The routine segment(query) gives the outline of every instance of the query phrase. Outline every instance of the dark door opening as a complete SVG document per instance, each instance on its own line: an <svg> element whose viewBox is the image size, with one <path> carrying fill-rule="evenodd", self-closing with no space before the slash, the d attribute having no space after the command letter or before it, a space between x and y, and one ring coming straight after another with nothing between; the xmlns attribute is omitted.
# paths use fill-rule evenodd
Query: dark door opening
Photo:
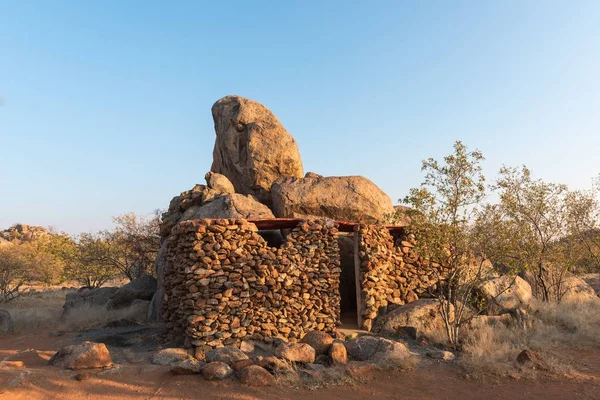
<svg viewBox="0 0 600 400"><path fill-rule="evenodd" d="M357 308L357 298L355 270L354 251L354 234L344 234L340 233L338 236L338 244L340 251L341 272L340 277L340 285L339 289L340 295L340 318L343 329L358 329Z"/></svg>

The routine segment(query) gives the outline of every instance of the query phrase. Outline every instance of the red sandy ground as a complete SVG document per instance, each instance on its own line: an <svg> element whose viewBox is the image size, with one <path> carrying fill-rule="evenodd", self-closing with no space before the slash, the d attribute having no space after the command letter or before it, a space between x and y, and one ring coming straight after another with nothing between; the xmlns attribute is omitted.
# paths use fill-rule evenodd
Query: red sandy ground
<svg viewBox="0 0 600 400"><path fill-rule="evenodd" d="M510 378L467 379L462 375L459 367L453 363L442 363L430 360L421 360L416 369L409 371L366 372L361 382L347 386L337 386L310 390L279 386L264 388L253 388L245 386L234 380L219 382L207 382L200 376L172 376L166 367L157 367L146 364L125 364L119 372L109 373L80 381L73 379L74 371L65 371L47 365L47 361L56 349L68 341L68 337L51 337L47 331L19 336L15 335L0 338L0 359L4 359L23 349L36 349L37 353L31 352L15 358L24 362L29 373L18 370L0 370L0 398L13 400L58 399L233 399L243 400L264 399L342 399L346 400L385 399L546 399L600 399L600 350L572 352L568 354L576 363L577 375L573 377L541 377L534 381Z"/></svg>

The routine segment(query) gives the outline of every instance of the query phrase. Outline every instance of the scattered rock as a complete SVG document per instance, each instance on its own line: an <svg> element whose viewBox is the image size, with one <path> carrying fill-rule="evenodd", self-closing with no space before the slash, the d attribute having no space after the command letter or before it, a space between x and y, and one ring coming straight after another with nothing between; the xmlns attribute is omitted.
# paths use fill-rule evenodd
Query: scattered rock
<svg viewBox="0 0 600 400"><path fill-rule="evenodd" d="M294 362L313 363L315 360L315 349L307 343L298 343L294 344L283 344L279 346L275 349L275 353L277 356L289 361Z"/></svg>
<svg viewBox="0 0 600 400"><path fill-rule="evenodd" d="M211 362L206 365L202 370L202 374L205 379L210 381L217 380L221 380L225 379L229 377L233 374L233 370L226 364L222 362L217 361L215 362Z"/></svg>
<svg viewBox="0 0 600 400"><path fill-rule="evenodd" d="M211 170L224 175L231 181L237 193L255 195L262 203L269 203L271 186L277 178L284 176L302 177L303 173L302 163L296 141L285 129L272 112L262 105L254 101L237 96L228 96L219 100L213 105L212 112L216 133L216 137Z"/></svg>
<svg viewBox="0 0 600 400"><path fill-rule="evenodd" d="M239 361L246 360L249 358L244 352L237 348L231 347L224 347L220 348L217 348L210 351L205 354L205 358L207 362L222 362L228 365L232 365L234 363Z"/></svg>
<svg viewBox="0 0 600 400"><path fill-rule="evenodd" d="M197 374L201 373L202 369L206 363L192 358L191 358L175 362L171 364L170 372L176 375L186 375Z"/></svg>
<svg viewBox="0 0 600 400"><path fill-rule="evenodd" d="M536 353L530 350L524 349L517 357L517 362L520 364L528 364L532 365L536 368L543 370L548 369L546 364L544 360Z"/></svg>
<svg viewBox="0 0 600 400"><path fill-rule="evenodd" d="M62 348L49 359L49 364L63 368L76 370L74 369L102 368L112 366L112 360L109 351L103 343L85 342L81 344L68 346Z"/></svg>
<svg viewBox="0 0 600 400"><path fill-rule="evenodd" d="M9 370L16 369L26 369L26 364L22 361L9 361L5 360L0 362L0 369L11 369Z"/></svg>
<svg viewBox="0 0 600 400"><path fill-rule="evenodd" d="M391 215L394 211L391 199L371 181L361 176L331 177L317 177L297 178L289 176L278 179L271 187L274 213L277 217L291 218L306 217L324 217L336 220L351 221L366 223L376 223L385 221L387 215Z"/></svg>
<svg viewBox="0 0 600 400"><path fill-rule="evenodd" d="M315 355L326 354L333 342L333 338L328 334L322 331L312 330L307 333L301 340L300 343L305 343L310 345L315 351Z"/></svg>
<svg viewBox="0 0 600 400"><path fill-rule="evenodd" d="M108 310L113 310L125 308L131 306L134 302L136 300L150 301L157 289L157 281L152 275L145 275L132 281L118 289L107 303L106 306Z"/></svg>
<svg viewBox="0 0 600 400"><path fill-rule="evenodd" d="M441 360L447 361L454 360L455 356L452 352L440 350L439 349L435 349L427 352L426 355L431 358Z"/></svg>
<svg viewBox="0 0 600 400"><path fill-rule="evenodd" d="M347 352L346 347L343 343L337 341L332 343L329 351L329 355L333 363L339 365L343 365L347 364L348 360Z"/></svg>
<svg viewBox="0 0 600 400"><path fill-rule="evenodd" d="M152 363L158 365L170 365L173 363L183 361L192 358L186 349L178 348L167 348L159 351L154 355L152 359Z"/></svg>
<svg viewBox="0 0 600 400"><path fill-rule="evenodd" d="M272 375L264 368L257 365L251 365L244 368L240 371L239 376L240 382L250 386L255 386L259 387L264 386L270 386L276 383L276 378Z"/></svg>
<svg viewBox="0 0 600 400"><path fill-rule="evenodd" d="M4 309L0 309L0 334L5 334L12 333L13 331L13 323L11 315L8 311Z"/></svg>
<svg viewBox="0 0 600 400"><path fill-rule="evenodd" d="M82 372L75 374L74 377L75 380L80 381L88 380L91 378L91 374L90 374L86 372Z"/></svg>

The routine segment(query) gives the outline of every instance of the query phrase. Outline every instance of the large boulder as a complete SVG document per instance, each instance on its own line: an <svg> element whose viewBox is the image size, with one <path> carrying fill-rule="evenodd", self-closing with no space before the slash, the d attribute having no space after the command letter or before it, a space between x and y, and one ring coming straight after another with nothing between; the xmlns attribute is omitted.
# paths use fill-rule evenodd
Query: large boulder
<svg viewBox="0 0 600 400"><path fill-rule="evenodd" d="M478 286L478 290L484 299L488 314L497 314L506 311L513 311L519 308L527 308L529 305L533 296L531 286L525 280L518 276L513 277L504 274L503 276L487 280Z"/></svg>
<svg viewBox="0 0 600 400"><path fill-rule="evenodd" d="M95 343L87 341L80 344L67 346L62 348L49 359L49 364L63 368L75 370L76 369L83 369L108 367L112 365L112 360L109 351L103 343Z"/></svg>
<svg viewBox="0 0 600 400"><path fill-rule="evenodd" d="M233 347L221 347L223 348L218 348L208 351L205 356L207 362L222 362L231 365L239 361L246 360L249 358L244 352L237 348Z"/></svg>
<svg viewBox="0 0 600 400"><path fill-rule="evenodd" d="M392 201L382 190L369 180L361 176L331 177L324 177L314 174L303 178L286 177L278 179L271 187L274 213L276 217L292 218L313 217L325 217L336 220L366 223L374 223L383 222L394 213Z"/></svg>
<svg viewBox="0 0 600 400"><path fill-rule="evenodd" d="M428 336L429 333L437 331L444 328L444 323L439 309L440 305L439 301L435 299L420 299L405 305L401 306L386 314L380 317L375 322L372 331L379 334L396 335L406 332L407 328L414 328L419 336ZM453 320L453 309L451 306L451 314L450 316Z"/></svg>
<svg viewBox="0 0 600 400"><path fill-rule="evenodd" d="M229 179L225 176L221 174L210 171L205 175L205 179L209 188L214 190L219 193L226 194L230 194L235 193L235 189L233 185Z"/></svg>
<svg viewBox="0 0 600 400"><path fill-rule="evenodd" d="M120 288L114 287L108 287L94 288L84 287L75 292L67 293L65 303L62 312L62 316L65 317L69 315L74 309L82 307L102 307L106 305L112 297Z"/></svg>
<svg viewBox="0 0 600 400"><path fill-rule="evenodd" d="M275 355L288 361L293 362L314 363L316 355L315 353L315 349L306 343L296 343L294 344L282 344L275 349Z"/></svg>
<svg viewBox="0 0 600 400"><path fill-rule="evenodd" d="M135 300L139 300L150 301L157 290L157 281L152 275L146 275L132 280L132 281L118 289L107 303L106 306L108 310L113 310L125 308L131 306Z"/></svg>
<svg viewBox="0 0 600 400"><path fill-rule="evenodd" d="M13 323L11 315L8 311L4 309L0 309L0 335L5 334L12 333L13 329Z"/></svg>
<svg viewBox="0 0 600 400"><path fill-rule="evenodd" d="M240 382L249 386L256 386L260 387L265 386L270 386L276 383L276 378L272 375L265 369L257 365L251 365L240 370L239 376Z"/></svg>
<svg viewBox="0 0 600 400"><path fill-rule="evenodd" d="M235 218L239 219L258 218L273 218L274 216L270 209L256 200L255 198L249 195L235 194L231 194L219 197L212 201L201 205L192 206L185 211L179 221L210 218L222 218L226 219Z"/></svg>
<svg viewBox="0 0 600 400"><path fill-rule="evenodd" d="M238 96L226 96L215 103L212 108L212 112L216 135L213 157L212 171L226 176L233 184L237 193L254 195L262 202L269 204L271 184L278 178L284 176L303 177L302 163L297 144L293 137L285 129L272 112L260 103Z"/></svg>
<svg viewBox="0 0 600 400"><path fill-rule="evenodd" d="M594 288L581 278L573 276L571 276L564 279L561 286L562 295L561 302L566 303L580 303L598 300L599 298Z"/></svg>

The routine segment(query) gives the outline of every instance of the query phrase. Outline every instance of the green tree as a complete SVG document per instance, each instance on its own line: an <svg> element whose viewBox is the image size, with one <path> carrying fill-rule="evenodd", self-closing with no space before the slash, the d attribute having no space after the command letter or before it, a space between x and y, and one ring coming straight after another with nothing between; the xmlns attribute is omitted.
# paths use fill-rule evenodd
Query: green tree
<svg viewBox="0 0 600 400"><path fill-rule="evenodd" d="M495 184L500 196L502 210L513 225L519 228L514 232L518 240L510 253L515 262L525 269L532 272L541 297L545 301L555 300L560 301L563 282L572 264L572 259L569 246L558 246L559 241L566 236L569 191L565 185L546 182L540 179L534 180L529 170L524 165L521 169L515 168L503 167Z"/></svg>
<svg viewBox="0 0 600 400"><path fill-rule="evenodd" d="M454 153L445 157L441 163L431 158L422 162L422 170L426 175L421 187L411 189L408 196L402 201L413 208L409 211L411 220L410 229L417 239L415 250L433 265L438 263L445 272L439 275L436 296L440 302L440 312L444 321L449 342L458 348L460 340L460 328L469 318L466 308L473 294L473 288L485 278L489 265L485 251L490 239L486 229L495 223L493 210L481 211L479 207L486 194L485 179L482 173L481 162L485 159L480 151L469 151L465 145L458 141L454 144ZM473 266L475 245L480 245L478 262ZM472 222L478 218L480 222L478 230L474 230Z"/></svg>

